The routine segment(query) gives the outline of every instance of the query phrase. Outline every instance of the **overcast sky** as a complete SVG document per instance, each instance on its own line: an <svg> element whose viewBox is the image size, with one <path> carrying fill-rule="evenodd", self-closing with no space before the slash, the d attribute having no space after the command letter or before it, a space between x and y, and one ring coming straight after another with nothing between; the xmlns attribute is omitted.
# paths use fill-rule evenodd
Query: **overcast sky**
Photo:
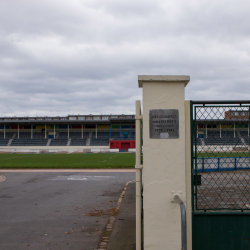
<svg viewBox="0 0 250 250"><path fill-rule="evenodd" d="M250 99L250 0L244 0L165 0L40 0L1 0L0 5L0 106L0 116L26 116L82 114L125 114L134 113L135 100L141 100L142 89L138 88L137 75L190 75L191 79L186 88L186 99L200 100L205 99Z"/></svg>

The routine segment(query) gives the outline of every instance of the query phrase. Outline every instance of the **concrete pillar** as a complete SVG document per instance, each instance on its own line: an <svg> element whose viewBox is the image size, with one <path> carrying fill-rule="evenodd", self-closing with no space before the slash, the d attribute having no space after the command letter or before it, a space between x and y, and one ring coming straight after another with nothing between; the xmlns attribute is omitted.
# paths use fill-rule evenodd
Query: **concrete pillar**
<svg viewBox="0 0 250 250"><path fill-rule="evenodd" d="M33 125L31 125L31 139L33 139Z"/></svg>
<svg viewBox="0 0 250 250"><path fill-rule="evenodd" d="M45 140L47 137L46 131L47 132L46 130L47 128L46 127L46 123L45 125Z"/></svg>
<svg viewBox="0 0 250 250"><path fill-rule="evenodd" d="M19 138L19 123L18 125L18 140Z"/></svg>
<svg viewBox="0 0 250 250"><path fill-rule="evenodd" d="M143 172L143 197L144 219L144 250L181 250L181 217L179 204L172 202L173 196L177 193L183 201L186 202L185 156L185 141L185 87L190 80L190 76L138 76L139 87L143 88ZM179 121L179 126L177 126L177 132L179 128L178 138L172 138L170 132L165 133L155 132L159 135L160 139L150 138L150 120L153 121L153 117L149 117L150 111L156 109L171 110L177 110ZM171 124L166 121L170 118L162 118L158 117L162 120L159 124Z"/></svg>
<svg viewBox="0 0 250 250"><path fill-rule="evenodd" d="M6 134L5 127L5 123L4 125L4 139L6 139Z"/></svg>
<svg viewBox="0 0 250 250"><path fill-rule="evenodd" d="M81 138L83 138L83 125L82 123L81 130Z"/></svg>
<svg viewBox="0 0 250 250"><path fill-rule="evenodd" d="M68 125L68 140L69 138L69 123Z"/></svg>
<svg viewBox="0 0 250 250"><path fill-rule="evenodd" d="M55 127L55 123L54 125L54 140L56 136Z"/></svg>
<svg viewBox="0 0 250 250"><path fill-rule="evenodd" d="M96 125L95 134L95 138L97 138L97 123Z"/></svg>

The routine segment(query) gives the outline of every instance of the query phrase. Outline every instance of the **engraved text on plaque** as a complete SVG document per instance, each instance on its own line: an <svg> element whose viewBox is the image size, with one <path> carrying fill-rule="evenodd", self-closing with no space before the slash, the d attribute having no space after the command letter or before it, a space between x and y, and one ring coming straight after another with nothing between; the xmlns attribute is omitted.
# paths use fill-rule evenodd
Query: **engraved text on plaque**
<svg viewBox="0 0 250 250"><path fill-rule="evenodd" d="M149 118L150 126L150 138L153 139L172 139L179 138L179 110L177 109L154 109L149 111L149 115L150 119Z"/></svg>

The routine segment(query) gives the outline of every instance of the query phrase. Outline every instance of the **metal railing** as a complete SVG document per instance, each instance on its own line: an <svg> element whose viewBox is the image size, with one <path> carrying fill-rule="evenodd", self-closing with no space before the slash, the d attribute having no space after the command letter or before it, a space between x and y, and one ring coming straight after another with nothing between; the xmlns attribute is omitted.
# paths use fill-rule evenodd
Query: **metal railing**
<svg viewBox="0 0 250 250"><path fill-rule="evenodd" d="M186 210L184 202L183 202L179 196L180 195L174 195L174 201L180 205L181 217L181 244L182 248L180 249L185 250L187 250L187 235L186 218Z"/></svg>

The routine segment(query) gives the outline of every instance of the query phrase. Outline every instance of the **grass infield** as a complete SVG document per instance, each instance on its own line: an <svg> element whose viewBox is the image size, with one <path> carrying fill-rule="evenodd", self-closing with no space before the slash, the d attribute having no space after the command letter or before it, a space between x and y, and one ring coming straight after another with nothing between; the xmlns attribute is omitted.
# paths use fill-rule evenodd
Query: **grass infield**
<svg viewBox="0 0 250 250"><path fill-rule="evenodd" d="M206 153L201 152L197 152L197 157L200 158L208 158L225 157L250 157L250 153L248 152L204 152ZM195 158L195 153L194 156Z"/></svg>
<svg viewBox="0 0 250 250"><path fill-rule="evenodd" d="M57 168L62 169L66 168L83 169L94 169L111 168L115 169L120 168L135 168L135 153L91 153L89 154L0 154L0 169L17 168L23 169L24 168L38 168L42 169L49 168Z"/></svg>

